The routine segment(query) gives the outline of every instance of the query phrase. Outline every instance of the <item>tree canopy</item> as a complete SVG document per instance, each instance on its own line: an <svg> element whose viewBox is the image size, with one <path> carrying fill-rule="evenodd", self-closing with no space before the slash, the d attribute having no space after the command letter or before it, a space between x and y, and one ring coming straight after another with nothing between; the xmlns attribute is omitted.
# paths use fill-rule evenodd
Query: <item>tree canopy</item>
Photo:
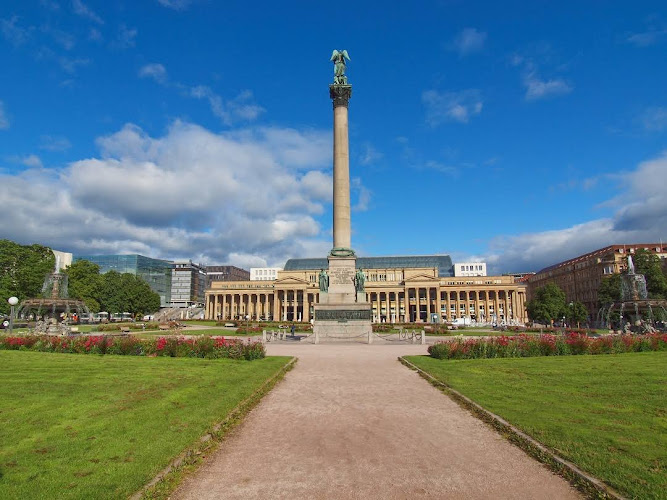
<svg viewBox="0 0 667 500"><path fill-rule="evenodd" d="M551 322L565 317L572 323L579 323L587 320L588 316L588 311L582 302L577 302L566 303L566 294L554 283L548 283L548 284L536 290L535 295L531 300L526 303L526 309L531 320L545 324L550 324Z"/></svg>
<svg viewBox="0 0 667 500"><path fill-rule="evenodd" d="M55 266L55 256L49 248L41 245L22 245L3 238L0 242L0 313L8 313L10 308L7 299L13 295L22 300L40 296L42 288L46 275L53 271Z"/></svg>
<svg viewBox="0 0 667 500"><path fill-rule="evenodd" d="M598 288L598 301L600 308L613 302L617 302L621 300L621 274L613 274L602 279Z"/></svg>
<svg viewBox="0 0 667 500"><path fill-rule="evenodd" d="M99 266L88 261L79 260L67 268L66 272L69 276L69 283L70 297L85 301L91 311L95 312L104 311L112 313L130 312L135 315L156 312L160 307L160 298L158 294L152 291L149 285L141 278L129 273L121 274L115 271L110 271L101 275Z"/></svg>

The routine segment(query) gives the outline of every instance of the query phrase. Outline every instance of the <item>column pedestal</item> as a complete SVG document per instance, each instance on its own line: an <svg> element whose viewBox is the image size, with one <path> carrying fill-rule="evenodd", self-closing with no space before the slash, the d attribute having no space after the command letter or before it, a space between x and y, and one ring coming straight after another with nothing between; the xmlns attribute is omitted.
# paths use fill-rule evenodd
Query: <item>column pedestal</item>
<svg viewBox="0 0 667 500"><path fill-rule="evenodd" d="M320 293L320 303L314 306L314 321L313 328L319 342L346 341L367 343L372 334L371 317L371 305L366 302L365 292L356 292L354 282L356 271L356 258L329 256L329 288L327 293Z"/></svg>

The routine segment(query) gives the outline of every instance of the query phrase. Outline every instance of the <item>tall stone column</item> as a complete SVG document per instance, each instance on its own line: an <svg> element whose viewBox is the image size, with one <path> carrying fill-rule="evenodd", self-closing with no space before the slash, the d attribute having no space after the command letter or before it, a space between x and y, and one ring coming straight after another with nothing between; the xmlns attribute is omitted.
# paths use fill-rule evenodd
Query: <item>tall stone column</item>
<svg viewBox="0 0 667 500"><path fill-rule="evenodd" d="M350 60L346 50L334 50L330 60L334 63L334 83L328 86L333 106L333 239L333 246L328 256L328 270L320 272L319 283L321 292L314 308L314 333L317 339L363 338L367 334L370 343L372 311L364 285L365 281L356 267L356 256L351 246L349 149L348 128L348 106L352 91L345 75L345 60ZM308 307L308 301L304 299L304 307Z"/></svg>
<svg viewBox="0 0 667 500"><path fill-rule="evenodd" d="M333 171L333 205L334 209L333 218L333 243L334 249L351 249L350 200L349 157L348 118L348 106L353 88L349 85L330 85L330 96L333 102L334 118Z"/></svg>

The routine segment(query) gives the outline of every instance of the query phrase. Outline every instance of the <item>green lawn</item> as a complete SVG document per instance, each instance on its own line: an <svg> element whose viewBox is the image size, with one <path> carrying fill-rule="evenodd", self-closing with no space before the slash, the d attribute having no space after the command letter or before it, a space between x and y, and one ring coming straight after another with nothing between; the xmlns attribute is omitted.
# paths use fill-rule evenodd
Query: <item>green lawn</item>
<svg viewBox="0 0 667 500"><path fill-rule="evenodd" d="M175 457L195 441L285 365L290 357L269 357L256 361L212 360L183 358L77 355L0 350L0 498L124 498L138 490Z"/></svg>
<svg viewBox="0 0 667 500"><path fill-rule="evenodd" d="M544 357L510 359L438 360L425 356L410 356L406 359L472 399L490 411L502 417L623 494L633 498L667 498L667 352L648 352L613 355Z"/></svg>

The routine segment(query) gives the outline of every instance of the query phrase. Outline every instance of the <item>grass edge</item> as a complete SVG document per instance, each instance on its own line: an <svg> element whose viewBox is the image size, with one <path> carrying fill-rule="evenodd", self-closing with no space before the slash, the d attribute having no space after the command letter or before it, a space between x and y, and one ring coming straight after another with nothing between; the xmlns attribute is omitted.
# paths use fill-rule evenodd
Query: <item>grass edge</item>
<svg viewBox="0 0 667 500"><path fill-rule="evenodd" d="M213 425L210 430L181 453L139 490L129 497L130 500L153 499L167 499L176 488L180 486L186 477L196 471L206 457L216 450L229 434L235 428L243 421L245 417L277 383L283 379L286 373L292 369L297 361L298 357L292 357L291 359L249 396L230 411L228 415L221 421Z"/></svg>
<svg viewBox="0 0 667 500"><path fill-rule="evenodd" d="M419 375L477 418L486 423L510 442L546 466L552 471L565 479L588 498L603 499L626 500L626 498L619 494L602 481L585 472L572 463L564 459L544 445L499 416L491 412L447 384L435 378L400 355L397 360L409 369L416 371Z"/></svg>

